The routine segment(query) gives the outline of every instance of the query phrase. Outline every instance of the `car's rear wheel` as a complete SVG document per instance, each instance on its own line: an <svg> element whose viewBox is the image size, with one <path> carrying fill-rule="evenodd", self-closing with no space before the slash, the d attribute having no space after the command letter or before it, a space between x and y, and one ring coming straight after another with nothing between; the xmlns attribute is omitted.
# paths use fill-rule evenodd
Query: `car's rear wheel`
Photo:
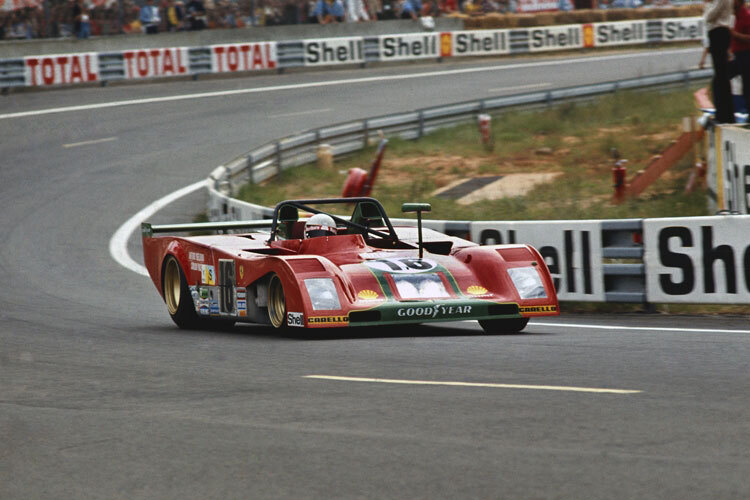
<svg viewBox="0 0 750 500"><path fill-rule="evenodd" d="M194 303L192 299L185 275L181 268L177 259L173 256L168 256L165 262L163 274L163 289L164 299L168 309L170 316L177 326L184 329L193 329L205 327L206 322L196 314Z"/></svg>
<svg viewBox="0 0 750 500"><path fill-rule="evenodd" d="M268 313L269 319L274 328L283 328L286 324L286 307L284 291L280 278L275 274L273 274L269 282L268 291Z"/></svg>
<svg viewBox="0 0 750 500"><path fill-rule="evenodd" d="M530 318L514 318L512 319L503 319L483 320L479 320L480 325L487 334L513 334L521 332L526 326Z"/></svg>

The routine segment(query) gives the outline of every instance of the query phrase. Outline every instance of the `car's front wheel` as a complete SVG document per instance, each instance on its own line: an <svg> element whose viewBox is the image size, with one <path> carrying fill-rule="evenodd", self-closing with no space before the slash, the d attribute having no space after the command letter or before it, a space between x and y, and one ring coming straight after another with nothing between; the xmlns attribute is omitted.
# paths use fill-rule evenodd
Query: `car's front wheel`
<svg viewBox="0 0 750 500"><path fill-rule="evenodd" d="M480 325L487 334L513 334L521 332L526 326L529 321L529 318L515 318L511 319L503 319L483 320L479 320Z"/></svg>

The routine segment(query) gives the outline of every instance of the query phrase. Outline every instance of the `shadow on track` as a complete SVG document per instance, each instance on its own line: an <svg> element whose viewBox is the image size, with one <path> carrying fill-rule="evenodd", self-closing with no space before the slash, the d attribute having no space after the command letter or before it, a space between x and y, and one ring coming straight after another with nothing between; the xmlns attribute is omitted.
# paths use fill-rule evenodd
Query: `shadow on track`
<svg viewBox="0 0 750 500"><path fill-rule="evenodd" d="M241 336L256 338L287 340L313 341L375 339L445 337L469 337L474 336L507 338L552 335L550 331L529 331L530 327L520 333L515 333L491 335L484 333L478 324L454 323L445 323L440 326L428 325L391 325L379 327L358 327L319 329L309 329L293 328L275 329L270 326L240 323L230 328L225 328L214 330L181 330L176 327L172 328L159 328L159 332L170 333L176 333L196 337L225 335L234 337Z"/></svg>

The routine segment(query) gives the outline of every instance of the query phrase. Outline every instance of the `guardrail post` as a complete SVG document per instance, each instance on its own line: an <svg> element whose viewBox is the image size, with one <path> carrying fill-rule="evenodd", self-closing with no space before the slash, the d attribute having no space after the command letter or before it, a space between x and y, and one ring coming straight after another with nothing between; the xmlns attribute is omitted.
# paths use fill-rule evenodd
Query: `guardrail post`
<svg viewBox="0 0 750 500"><path fill-rule="evenodd" d="M254 183L253 172L254 163L253 158L253 154L249 153L246 158L246 167L245 167L248 173L248 181L251 185L252 184Z"/></svg>
<svg viewBox="0 0 750 500"><path fill-rule="evenodd" d="M367 147L369 143L369 123L367 119L366 118L363 122L363 148L367 148Z"/></svg>
<svg viewBox="0 0 750 500"><path fill-rule="evenodd" d="M552 96L552 92L548 91L546 94L546 104L547 106L551 106L553 102Z"/></svg>
<svg viewBox="0 0 750 500"><path fill-rule="evenodd" d="M424 133L424 114L422 110L420 110L418 114L418 138L422 138Z"/></svg>
<svg viewBox="0 0 750 500"><path fill-rule="evenodd" d="M282 171L282 156L281 141L276 141L275 147L276 147L277 172L277 175L280 175Z"/></svg>

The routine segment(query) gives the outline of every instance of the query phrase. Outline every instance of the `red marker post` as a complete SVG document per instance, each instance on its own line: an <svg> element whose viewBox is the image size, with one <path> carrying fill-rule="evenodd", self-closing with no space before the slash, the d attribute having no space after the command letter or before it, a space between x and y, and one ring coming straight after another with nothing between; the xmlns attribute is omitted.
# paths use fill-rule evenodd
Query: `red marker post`
<svg viewBox="0 0 750 500"><path fill-rule="evenodd" d="M478 123L481 139L483 144L488 151L492 151L494 148L494 141L492 136L491 125L491 116L487 114L479 114L477 118L478 118Z"/></svg>

